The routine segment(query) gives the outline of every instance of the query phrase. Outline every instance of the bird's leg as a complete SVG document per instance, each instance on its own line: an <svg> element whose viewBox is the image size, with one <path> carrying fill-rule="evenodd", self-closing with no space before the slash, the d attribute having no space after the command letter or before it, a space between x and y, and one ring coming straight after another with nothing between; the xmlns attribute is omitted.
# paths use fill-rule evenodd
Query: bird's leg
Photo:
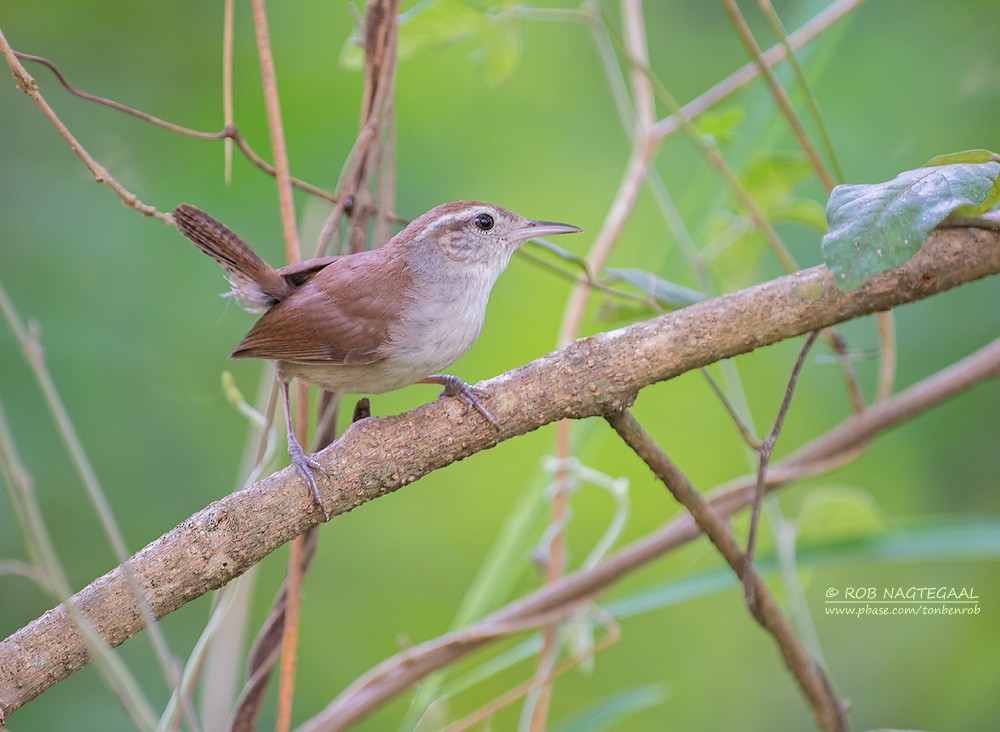
<svg viewBox="0 0 1000 732"><path fill-rule="evenodd" d="M323 503L322 498L312 471L316 470L327 475L321 464L306 454L294 434L290 404L288 381L279 377L278 381L283 401L286 421L288 453L292 464L299 475L311 489L315 502L323 511L327 521L330 517Z"/></svg>
<svg viewBox="0 0 1000 732"><path fill-rule="evenodd" d="M462 401L466 407L465 411L467 414L470 408L474 408L484 416L494 427L498 427L496 421L483 404L480 397L488 398L489 394L485 389L469 385L456 376L446 374L430 375L416 383L440 384L445 387L440 396L450 396L455 397Z"/></svg>

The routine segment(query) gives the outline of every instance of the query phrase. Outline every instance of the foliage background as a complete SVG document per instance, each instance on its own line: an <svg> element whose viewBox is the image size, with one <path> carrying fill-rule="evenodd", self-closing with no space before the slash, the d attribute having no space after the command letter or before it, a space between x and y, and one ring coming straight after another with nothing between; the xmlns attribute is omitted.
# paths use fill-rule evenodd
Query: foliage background
<svg viewBox="0 0 1000 732"><path fill-rule="evenodd" d="M23 315L38 323L47 359L133 551L233 488L246 423L222 398L219 372L229 368L246 395L255 393L260 365L224 360L252 319L216 296L224 287L218 269L168 228L123 209L107 189L97 185L27 99L7 83L0 87L0 279ZM1000 668L1000 565L995 538L1000 515L997 437L1000 391L993 382L981 386L877 441L860 461L829 476L795 485L781 494L782 513L792 519L820 495L864 497L822 504L815 522L851 509L876 532L941 525L961 527L936 543L924 538L902 559L824 550L803 565L803 585L835 684L853 704L856 727L985 729L995 717L994 685ZM484 197L533 217L570 221L588 233L558 243L584 254L617 187L628 149L589 31L575 22L519 22L519 64L502 84L491 84L479 35L421 49L401 62L397 78L398 212L411 217L445 200ZM552 430L542 430L455 465L325 526L305 591L296 718L304 720L364 670L405 644L443 633L514 505L546 482L540 461L552 451ZM988 0L941 3L869 2L802 55L849 182L884 181L945 151L998 146L1000 9ZM625 580L605 602L666 584L681 592L683 602L626 620L622 640L598 656L593 674L570 672L557 684L552 717L557 722L616 692L656 686L663 699L616 728L803 728L809 714L769 641L749 619L733 583L701 596L695 580L725 574L709 545L699 542ZM78 87L202 130L220 127L220 7L191 0L168 3L34 1L0 5L0 24L15 49L52 58ZM66 95L43 68L31 67L47 98L75 134L126 186L162 210L189 200L231 225L273 263L282 257L273 183L237 156L232 187L223 184L221 144L182 138ZM331 190L356 131L360 75L337 64L353 23L345 4L298 2L270 7L271 31L293 174ZM11 335L0 327L0 396L74 588L82 586L115 564ZM453 371L469 381L490 377L553 349L568 283L517 258L494 293L484 335ZM693 374L643 391L635 412L701 489L749 469L734 428L700 376ZM645 4L652 68L682 102L694 96L748 60L719 6L675 0ZM1000 332L997 283L985 280L897 311L900 388L978 348ZM972 586L982 599L979 616L846 619L821 614L826 587ZM584 463L631 482L632 513L623 541L646 534L677 510L665 493L601 422L577 427ZM89 667L16 713L11 729L129 728ZM697 241L703 242L732 199L680 136L666 143L656 163ZM837 370L814 355L803 376L779 449L785 453L841 419L848 411ZM643 268L688 286L697 285L645 193L610 264ZM744 113L724 152L737 169L762 151L796 149L759 81L726 102ZM736 360L759 427L773 418L797 345L783 344ZM237 15L236 121L258 152L268 150L248 8ZM730 290L780 273L759 246L748 240L729 250L713 270L719 290ZM50 598L20 577L0 576L0 635L6 636L51 606ZM579 561L605 528L612 506L606 495L590 487L574 498L570 558ZM162 621L175 652L186 653L203 625L210 605L204 597ZM472 710L531 673L523 664L453 700L455 713ZM141 635L121 648L158 704L168 698ZM282 551L259 567L252 623L258 625L285 568ZM803 267L819 263L818 231L789 223L779 229ZM434 397L427 386L375 398L376 414L394 414ZM25 558L19 531L6 504L0 504L0 558ZM790 30L824 6L816 1L776 4ZM391 729L407 710L401 699L358 727ZM872 321L844 327L854 349L878 346ZM304 231L315 231L326 209L298 196ZM870 395L877 359L856 364ZM807 181L796 192L822 201L820 185ZM608 329L593 307L587 331ZM761 21L746 7L765 46L771 42ZM499 715L497 729L513 726L516 710ZM972 548L964 526L987 538ZM528 565L520 590L538 582Z"/></svg>

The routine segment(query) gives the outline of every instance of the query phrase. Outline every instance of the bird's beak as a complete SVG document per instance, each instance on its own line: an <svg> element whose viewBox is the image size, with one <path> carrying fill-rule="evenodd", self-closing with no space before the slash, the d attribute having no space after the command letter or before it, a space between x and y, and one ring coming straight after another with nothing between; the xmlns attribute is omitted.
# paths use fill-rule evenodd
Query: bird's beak
<svg viewBox="0 0 1000 732"><path fill-rule="evenodd" d="M528 220L522 228L516 230L510 238L520 240L524 240L561 234L576 233L583 231L576 226L555 222Z"/></svg>

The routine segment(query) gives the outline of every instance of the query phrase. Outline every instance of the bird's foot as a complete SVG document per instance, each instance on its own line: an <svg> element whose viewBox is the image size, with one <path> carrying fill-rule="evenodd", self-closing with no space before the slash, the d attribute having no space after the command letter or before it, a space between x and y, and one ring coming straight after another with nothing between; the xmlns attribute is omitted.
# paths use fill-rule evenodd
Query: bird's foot
<svg viewBox="0 0 1000 732"><path fill-rule="evenodd" d="M317 471L328 477L330 477L320 463L305 453L299 444L290 442L288 451L292 465L303 480L310 488L315 502L323 512L326 521L330 520L330 515L325 507L313 471Z"/></svg>
<svg viewBox="0 0 1000 732"><path fill-rule="evenodd" d="M445 374L429 376L424 380L428 383L438 383L445 387L439 398L447 396L456 397L465 404L465 414L474 408L488 420L494 427L498 427L497 423L480 398L489 398L488 391L479 387L471 386L456 376Z"/></svg>

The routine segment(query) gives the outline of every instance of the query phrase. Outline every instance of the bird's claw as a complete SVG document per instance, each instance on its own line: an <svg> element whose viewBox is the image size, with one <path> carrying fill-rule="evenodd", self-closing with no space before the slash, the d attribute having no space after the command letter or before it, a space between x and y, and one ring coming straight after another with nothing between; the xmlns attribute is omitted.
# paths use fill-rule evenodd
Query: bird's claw
<svg viewBox="0 0 1000 732"><path fill-rule="evenodd" d="M482 402L481 398L489 398L489 392L481 387L471 386L457 377L449 375L443 375L440 381L445 387L439 397L449 396L458 398L465 406L464 415L468 413L473 407L496 428L498 424Z"/></svg>
<svg viewBox="0 0 1000 732"><path fill-rule="evenodd" d="M329 521L330 515L324 505L313 471L318 471L329 478L328 474L319 462L304 453L300 447L297 451L290 446L289 453L292 465L303 480L310 488L315 502L324 513L325 520Z"/></svg>

